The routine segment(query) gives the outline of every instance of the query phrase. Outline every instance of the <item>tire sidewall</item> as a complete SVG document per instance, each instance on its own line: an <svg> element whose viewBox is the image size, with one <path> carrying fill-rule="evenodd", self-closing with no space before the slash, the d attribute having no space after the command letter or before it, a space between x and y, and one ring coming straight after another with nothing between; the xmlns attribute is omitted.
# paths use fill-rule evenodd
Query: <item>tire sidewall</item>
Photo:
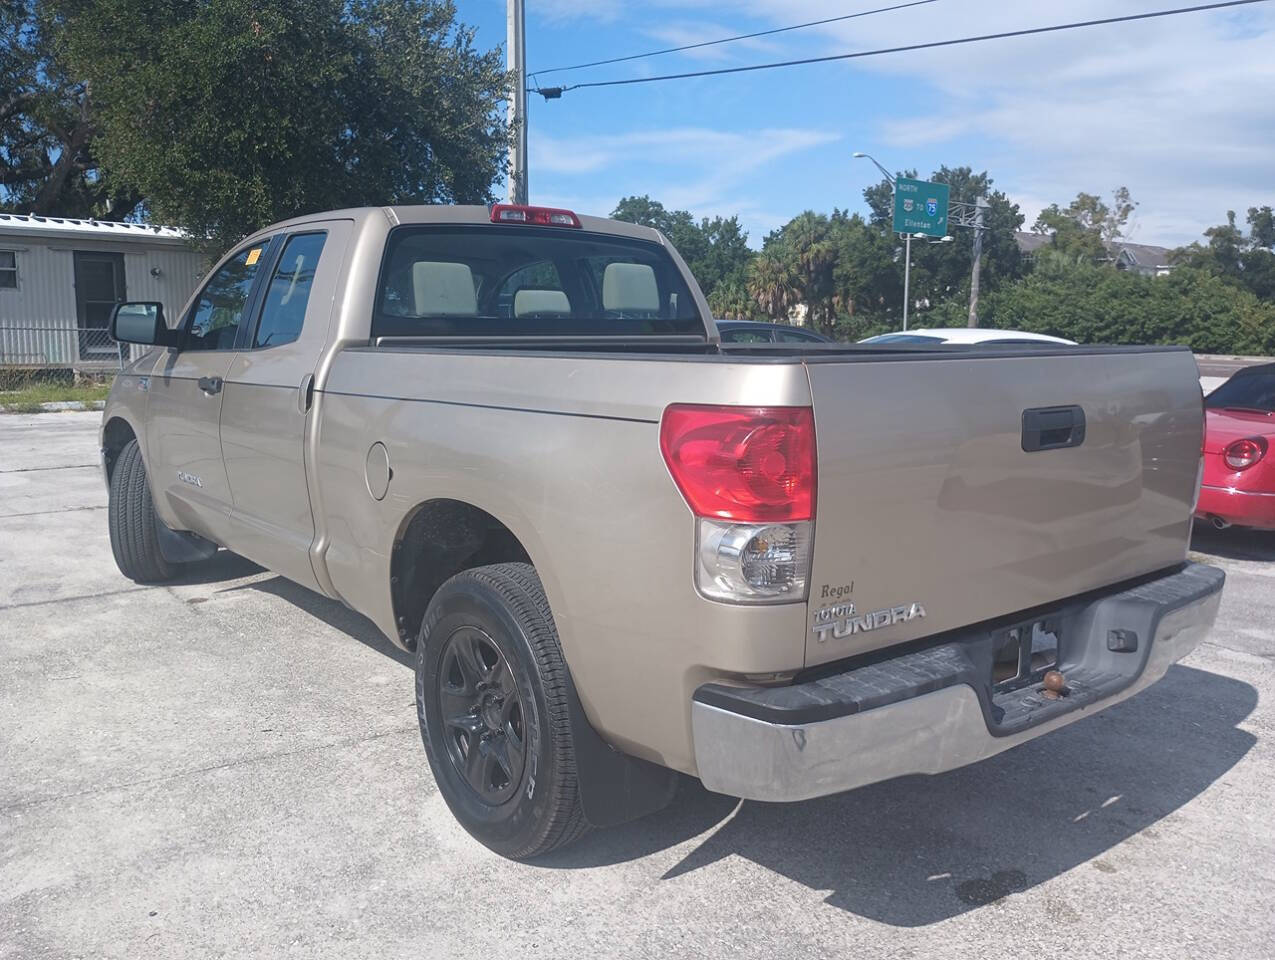
<svg viewBox="0 0 1275 960"><path fill-rule="evenodd" d="M547 707L532 645L518 619L494 589L463 574L440 587L427 612L417 644L416 667L416 701L421 734L431 768L440 791L464 827L481 842L503 855L516 855L519 850L534 845L547 824L552 808L550 792L556 776ZM447 639L464 625L482 629L501 648L518 688L527 717L527 753L522 778L517 791L509 800L497 806L486 805L455 768L442 738L447 735L442 723L441 708L436 695L439 671Z"/></svg>

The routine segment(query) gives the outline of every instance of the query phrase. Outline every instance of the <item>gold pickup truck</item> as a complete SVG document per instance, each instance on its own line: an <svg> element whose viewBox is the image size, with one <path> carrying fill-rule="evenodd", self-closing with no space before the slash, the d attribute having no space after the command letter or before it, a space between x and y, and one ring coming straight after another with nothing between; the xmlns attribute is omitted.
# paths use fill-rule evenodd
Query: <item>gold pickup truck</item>
<svg viewBox="0 0 1275 960"><path fill-rule="evenodd" d="M724 343L688 267L657 231L557 209L503 205L346 209L269 226L228 253L177 317L153 303L120 304L111 323L117 340L152 346L116 379L100 432L114 557L126 577L154 583L224 547L365 614L415 658L419 728L440 793L473 836L506 857L533 857L600 827L659 810L684 773L725 794L768 801L797 801L907 774L933 774L982 759L1124 699L1161 677L1212 625L1223 573L1185 560L1201 461L1202 405L1194 358L1182 348Z"/></svg>

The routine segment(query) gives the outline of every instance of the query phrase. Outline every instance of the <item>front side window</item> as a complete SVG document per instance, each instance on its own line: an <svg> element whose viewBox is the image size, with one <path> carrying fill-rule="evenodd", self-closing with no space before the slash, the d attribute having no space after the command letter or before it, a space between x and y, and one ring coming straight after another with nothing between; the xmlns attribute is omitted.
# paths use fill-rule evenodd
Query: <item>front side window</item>
<svg viewBox="0 0 1275 960"><path fill-rule="evenodd" d="M705 335L705 328L685 281L667 251L657 243L573 230L524 226L406 226L395 229L388 242L376 296L372 336L580 336Z"/></svg>
<svg viewBox="0 0 1275 960"><path fill-rule="evenodd" d="M17 289L17 269L16 252L9 250L0 250L0 289Z"/></svg>
<svg viewBox="0 0 1275 960"><path fill-rule="evenodd" d="M268 239L241 250L216 271L205 286L192 311L183 350L229 350L234 348L239 329L244 322L248 299L268 243Z"/></svg>
<svg viewBox="0 0 1275 960"><path fill-rule="evenodd" d="M298 339L304 322L307 305L326 234L313 233L292 236L286 243L265 294L265 301L254 342L254 347L270 347L293 342Z"/></svg>

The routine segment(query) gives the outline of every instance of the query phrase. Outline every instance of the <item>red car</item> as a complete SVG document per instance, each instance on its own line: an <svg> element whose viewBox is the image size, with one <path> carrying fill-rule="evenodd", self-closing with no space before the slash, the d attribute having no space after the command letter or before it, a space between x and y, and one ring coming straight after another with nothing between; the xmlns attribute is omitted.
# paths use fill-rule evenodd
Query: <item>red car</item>
<svg viewBox="0 0 1275 960"><path fill-rule="evenodd" d="M1275 363L1243 368L1205 399L1206 419L1202 486L1196 516L1207 520L1220 529L1233 525L1275 530L1275 367Z"/></svg>

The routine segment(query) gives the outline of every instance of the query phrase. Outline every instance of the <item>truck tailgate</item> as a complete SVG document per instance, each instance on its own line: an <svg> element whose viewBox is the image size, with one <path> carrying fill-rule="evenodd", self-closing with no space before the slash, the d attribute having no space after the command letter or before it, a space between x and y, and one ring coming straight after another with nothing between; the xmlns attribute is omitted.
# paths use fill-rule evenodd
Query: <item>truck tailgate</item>
<svg viewBox="0 0 1275 960"><path fill-rule="evenodd" d="M809 666L1053 602L1184 561L1199 469L1203 417L1197 367L1190 352L1175 348L1072 348L1057 352L995 351L918 356L810 358L808 366L817 437L818 483L806 656ZM1024 412L1044 408L1071 408L1029 418L1028 428L1045 426L1046 449L1025 450ZM1084 417L1083 436L1069 437L1057 424L1078 421L1077 407Z"/></svg>

